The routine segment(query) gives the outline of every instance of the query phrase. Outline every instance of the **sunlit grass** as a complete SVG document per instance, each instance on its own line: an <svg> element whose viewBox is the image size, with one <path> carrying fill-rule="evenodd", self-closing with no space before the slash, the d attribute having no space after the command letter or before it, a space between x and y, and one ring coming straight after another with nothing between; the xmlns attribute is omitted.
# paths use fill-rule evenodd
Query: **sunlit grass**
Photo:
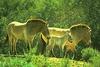
<svg viewBox="0 0 100 67"><path fill-rule="evenodd" d="M99 61L100 61L99 59L100 57L99 53L96 51L95 53L99 55L95 55L91 57L89 57L88 61L87 63L83 57L82 61L77 60L79 61L74 60L76 59L71 59L67 57L65 58L66 57L62 58L50 57L46 57L43 55L35 55L33 50L28 53L23 55L9 56L11 55L9 55L5 57L4 55L0 55L0 67L96 67L94 66L99 67L100 67ZM85 58L86 57L88 56L87 49L86 49L87 50L83 49L87 52L84 53L83 51L83 54L86 54ZM91 53L95 51L95 49L94 51L93 48ZM89 51L89 56L90 56L90 52ZM91 50L89 47L88 49Z"/></svg>
<svg viewBox="0 0 100 67"><path fill-rule="evenodd" d="M32 58L27 57L27 55L25 58L19 57L6 57L0 56L0 67L88 67L89 65L90 64L85 62L79 61L71 60L67 58L59 58L49 57L45 57L42 55L37 56L33 55L33 56L30 57ZM29 60L30 59L30 62Z"/></svg>

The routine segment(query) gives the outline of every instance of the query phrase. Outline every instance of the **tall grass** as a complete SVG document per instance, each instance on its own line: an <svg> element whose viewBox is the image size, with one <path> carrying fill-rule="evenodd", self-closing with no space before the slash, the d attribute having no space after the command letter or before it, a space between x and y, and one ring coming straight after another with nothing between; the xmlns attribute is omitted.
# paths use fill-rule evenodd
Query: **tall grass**
<svg viewBox="0 0 100 67"><path fill-rule="evenodd" d="M17 57L6 57L0 56L0 67L78 67L76 66L81 67L87 67L90 65L85 62L79 61L71 60L67 58L58 58L50 57L46 57L42 55L39 55L37 56L33 54L34 55L24 55L23 59L22 57L15 56Z"/></svg>

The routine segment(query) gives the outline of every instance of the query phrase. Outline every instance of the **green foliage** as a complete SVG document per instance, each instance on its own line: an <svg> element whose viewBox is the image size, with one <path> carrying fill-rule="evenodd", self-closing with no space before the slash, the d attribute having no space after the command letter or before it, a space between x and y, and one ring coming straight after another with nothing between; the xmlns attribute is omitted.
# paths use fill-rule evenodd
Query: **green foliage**
<svg viewBox="0 0 100 67"><path fill-rule="evenodd" d="M46 57L42 56L39 56L35 57L37 56L32 56L32 59L31 57L33 65L37 65L35 66L39 67L42 66L40 67L46 66L46 62L45 64L46 60Z"/></svg>
<svg viewBox="0 0 100 67"><path fill-rule="evenodd" d="M9 42L5 43L7 32L7 26L10 22L14 21L18 21L23 23L27 21L27 19L34 18L38 18L46 20L49 24L49 26L52 26L62 28L69 28L72 24L83 23L84 23L90 26L92 30L92 36L91 34L92 42L93 47L100 50L100 34L100 22L99 24L100 18L100 1L98 0L64 0L12 0L1 0L0 3L0 54L8 54L10 50L8 43ZM47 66L45 63L51 66L55 64L48 63L50 62L44 62L47 61L45 57L41 56L38 57L42 60L38 60L37 59L39 58L33 59L36 58L31 55L34 55L37 48L34 48L33 50L29 52L27 57L25 61L15 60L10 59L6 60L5 58L0 57L1 60L0 65L3 67L7 66L10 67L14 66L15 67L23 67L22 65L31 65L31 63L27 63L32 61L34 65L35 60L36 61L38 62L40 61L44 65L42 66ZM98 53L99 52L91 48L84 49L83 50L84 46L78 46L76 47L77 51L75 57L81 59L82 56L82 59L88 61L90 58L94 65L94 66L94 67L98 67L99 66ZM22 42L18 42L17 44L17 48L18 54L22 54L22 52L26 53L27 49L24 43ZM33 67L34 66L30 66L28 67ZM36 63L37 65L39 64L37 63ZM9 62L9 64L8 63L6 62ZM98 66L95 66L96 65L98 65ZM66 67L66 63L65 66ZM9 66L7 65L11 65ZM25 66L27 67L29 66Z"/></svg>
<svg viewBox="0 0 100 67"><path fill-rule="evenodd" d="M89 60L93 66L94 67L100 67L100 54L99 56L95 56L89 59Z"/></svg>
<svg viewBox="0 0 100 67"><path fill-rule="evenodd" d="M4 27L5 28L7 24L13 21L27 22L26 21L27 19L32 18L41 18L47 21L51 25L49 26L54 26L63 28L67 28L71 26L72 24L83 23L87 24L91 26L93 33L92 31L92 35L93 45L98 47L99 45L99 42L100 38L98 34L99 34L100 26L99 21L100 21L99 17L100 15L99 8L100 10L99 5L100 5L99 0L92 0L94 1L90 0L86 1L87 0L66 0L68 1L64 0L16 0L18 1L14 0L15 1L9 0L2 0L0 3L0 26L1 26L1 21L4 25L2 25L2 27ZM6 21L2 21L4 20L1 18L5 18ZM3 29L0 27L0 30L3 30L5 29ZM2 33L6 33L3 31L2 31ZM94 45L94 44L98 44L98 45ZM1 34L0 36L2 36Z"/></svg>
<svg viewBox="0 0 100 67"><path fill-rule="evenodd" d="M99 55L99 52L96 50L92 48L87 48L85 50L84 48L81 52L82 54L82 59L86 61L88 61L90 58L95 57Z"/></svg>
<svg viewBox="0 0 100 67"><path fill-rule="evenodd" d="M8 21L6 17L2 17L0 20L0 33L1 31L0 36L1 36L0 39L1 41L4 35L5 37L6 31L6 22Z"/></svg>
<svg viewBox="0 0 100 67"><path fill-rule="evenodd" d="M0 67L71 67L75 66L76 67L80 67L84 66L85 67L89 67L89 64L84 62L80 62L79 60L79 62L77 61L71 60L67 58L52 58L48 57L50 58L46 57L45 57L41 55L37 56L33 55L30 56L32 56L31 59L33 59L29 62L25 59L27 59L27 57L21 58L20 56L18 57L6 57L0 56Z"/></svg>
<svg viewBox="0 0 100 67"><path fill-rule="evenodd" d="M31 67L35 66L31 63L28 63L24 60L26 59L21 58L17 58L16 56L16 58L10 57L6 57L0 56L0 67Z"/></svg>

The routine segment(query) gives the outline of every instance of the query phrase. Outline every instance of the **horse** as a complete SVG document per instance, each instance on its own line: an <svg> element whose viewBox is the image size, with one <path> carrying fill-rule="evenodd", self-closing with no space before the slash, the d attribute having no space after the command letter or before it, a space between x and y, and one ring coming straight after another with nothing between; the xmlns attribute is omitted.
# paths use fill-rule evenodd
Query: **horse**
<svg viewBox="0 0 100 67"><path fill-rule="evenodd" d="M31 46L33 42L35 35L39 33L39 34L43 34L46 38L48 41L49 43L49 38L50 38L47 24L44 20L38 19L29 19L27 22L23 23L22 23L15 21L8 24L8 28L7 33L9 41L9 43L11 46L11 50L12 52L16 52L16 44L18 40L24 40L26 44L27 43L29 47L30 50L31 48Z"/></svg>
<svg viewBox="0 0 100 67"><path fill-rule="evenodd" d="M52 27L47 28L49 29L50 36L51 38L49 44L49 45L47 45L46 49L47 47L47 51L49 48L49 50L53 48L53 47L54 46L50 45L51 41L53 45L54 44L55 44L56 41L57 42L61 41L58 39L62 39L61 40L64 38L66 40L63 40L64 43L62 46L62 50L65 50L65 52L70 52L74 53L76 51L76 47L80 41L82 41L88 45L89 47L91 43L91 29L88 25L84 24L75 24L77 25L72 25L71 27L67 29L64 29ZM46 40L45 36L44 36L41 37L43 42L43 39L46 44ZM54 43L54 39L55 41Z"/></svg>
<svg viewBox="0 0 100 67"><path fill-rule="evenodd" d="M91 29L88 25L84 24L75 24L77 25L73 25L69 28L70 30L70 35L73 41L73 44L76 45L81 41L85 43L86 43L87 46L90 46L91 44Z"/></svg>
<svg viewBox="0 0 100 67"><path fill-rule="evenodd" d="M50 52L51 51L54 56L56 56L54 52L56 49L60 49L62 52L62 46L66 40L71 41L71 39L69 33L70 30L69 29L65 29L53 27L48 27L49 33L50 33L50 37L49 44L47 45L42 45L45 46L46 46L46 54L48 55ZM47 38L46 40L45 36L41 35L41 39L43 43L44 44L48 43L47 42ZM61 52L60 51L60 53L61 53Z"/></svg>
<svg viewBox="0 0 100 67"><path fill-rule="evenodd" d="M82 42L86 45L84 46L91 46L91 29L88 25L84 24L75 24L77 25L73 25L69 28L70 30L69 35L71 36L72 42L65 41L65 43L62 48L63 48L65 55L65 57L67 53L71 54L69 53L73 54L74 57L74 53L77 51L76 46L78 46L79 43Z"/></svg>

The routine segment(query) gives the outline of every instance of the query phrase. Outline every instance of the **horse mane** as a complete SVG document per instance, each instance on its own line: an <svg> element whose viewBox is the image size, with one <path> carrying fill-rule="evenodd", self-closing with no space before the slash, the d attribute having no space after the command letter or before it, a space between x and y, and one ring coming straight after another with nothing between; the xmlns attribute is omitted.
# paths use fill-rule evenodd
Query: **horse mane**
<svg viewBox="0 0 100 67"><path fill-rule="evenodd" d="M70 30L74 30L78 28L87 28L90 32L91 30L91 29L88 25L84 24L75 24L77 25L72 25L70 28Z"/></svg>
<svg viewBox="0 0 100 67"><path fill-rule="evenodd" d="M47 22L41 19L28 19L26 23L31 22L41 22L45 24L47 24Z"/></svg>

